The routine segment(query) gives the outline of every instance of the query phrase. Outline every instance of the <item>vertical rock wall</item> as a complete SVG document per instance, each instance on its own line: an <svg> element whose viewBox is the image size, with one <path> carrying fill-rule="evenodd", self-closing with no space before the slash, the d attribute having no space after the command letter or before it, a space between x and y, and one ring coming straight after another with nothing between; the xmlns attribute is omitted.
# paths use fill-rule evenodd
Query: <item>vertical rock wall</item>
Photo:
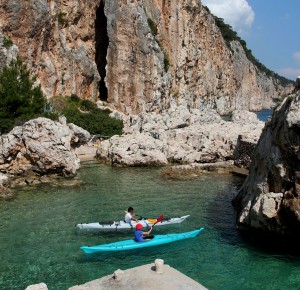
<svg viewBox="0 0 300 290"><path fill-rule="evenodd" d="M286 98L282 104L274 111L272 118L266 125L258 143L252 156L252 162L250 166L250 172L234 202L238 209L238 219L237 224L239 228L251 228L260 229L270 232L298 235L300 227L300 130L300 94Z"/></svg>
<svg viewBox="0 0 300 290"><path fill-rule="evenodd" d="M92 1L73 1L53 0L23 1L3 0L0 5L1 25L1 32L5 35L10 37L14 44L18 47L21 58L26 62L32 73L36 74L47 97L51 97L58 94L67 95L76 94L83 98L97 99L99 76L94 58L95 52L94 42L95 32L94 24L95 20L95 7L97 4Z"/></svg>
<svg viewBox="0 0 300 290"><path fill-rule="evenodd" d="M32 72L36 74L47 96L76 94L82 98L107 101L112 108L128 113L160 111L171 106L184 105L191 108L214 108L221 114L226 114L236 109L259 110L270 106L272 99L285 92L275 79L271 79L260 73L247 59L240 44L232 41L230 50L226 45L219 30L215 24L213 18L202 6L200 0L183 0L179 1L163 0L81 0L52 0L24 1L2 0L0 4L1 33L10 37L19 50L20 55L28 65Z"/></svg>

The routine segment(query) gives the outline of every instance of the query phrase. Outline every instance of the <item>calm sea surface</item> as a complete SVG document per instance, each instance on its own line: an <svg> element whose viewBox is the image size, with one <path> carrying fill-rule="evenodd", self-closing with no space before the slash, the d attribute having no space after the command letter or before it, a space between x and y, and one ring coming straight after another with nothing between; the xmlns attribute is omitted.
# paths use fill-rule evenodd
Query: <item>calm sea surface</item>
<svg viewBox="0 0 300 290"><path fill-rule="evenodd" d="M259 120L265 122L269 119L267 118L272 115L273 110L271 109L266 109L259 111L255 112ZM225 115L221 116L222 119L226 121L229 121L231 118L231 114L229 115Z"/></svg>
<svg viewBox="0 0 300 290"><path fill-rule="evenodd" d="M0 244L1 252L0 275L0 289L25 289L28 285L43 282L47 284L49 290L63 289L111 274L118 269L126 269L153 262L157 258L164 259L166 263L199 282L209 289L290 289L300 289L300 257L281 250L259 247L243 238L235 228L235 213L230 201L243 181L240 177L224 174L211 173L192 179L171 180L162 178L158 168L131 168L121 169L95 163L86 163L80 171L77 178L82 182L75 186L47 185L22 189L14 200L0 202ZM206 227L196 238L141 250L99 255L88 257L78 248L82 245L96 245L131 238L133 232L117 233L108 233L78 232L74 225L81 222L91 222L105 220L123 219L125 209L129 206L133 206L138 214L154 218L163 214L168 217L177 217L188 214L192 215L181 224L164 227L154 227L153 234L175 233L197 229L201 227Z"/></svg>
<svg viewBox="0 0 300 290"><path fill-rule="evenodd" d="M265 122L269 119L267 118L272 115L273 110L271 109L264 109L264 110L256 112L258 119Z"/></svg>

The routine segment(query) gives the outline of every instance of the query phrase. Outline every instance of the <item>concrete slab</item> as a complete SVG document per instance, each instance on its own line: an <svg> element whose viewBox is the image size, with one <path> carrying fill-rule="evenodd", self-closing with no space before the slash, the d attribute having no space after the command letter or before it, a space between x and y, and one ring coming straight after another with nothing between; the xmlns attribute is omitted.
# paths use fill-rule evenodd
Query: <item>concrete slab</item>
<svg viewBox="0 0 300 290"><path fill-rule="evenodd" d="M163 260L157 259L154 264L148 264L123 271L119 269L112 274L86 283L82 285L73 286L67 290L127 290L131 289L142 290L166 290L170 289L175 290L203 290L207 289L199 283L166 264L163 264ZM159 265L157 260L160 260Z"/></svg>

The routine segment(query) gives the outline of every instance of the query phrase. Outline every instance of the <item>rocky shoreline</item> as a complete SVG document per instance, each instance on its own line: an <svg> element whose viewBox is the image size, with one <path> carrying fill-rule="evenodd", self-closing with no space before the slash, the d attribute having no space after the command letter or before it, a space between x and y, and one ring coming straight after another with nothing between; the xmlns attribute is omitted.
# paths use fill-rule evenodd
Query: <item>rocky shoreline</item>
<svg viewBox="0 0 300 290"><path fill-rule="evenodd" d="M171 164L213 163L239 159L240 155L237 145L241 145L241 143L256 144L259 138L265 123L261 121L259 121L255 113L242 110L237 110L233 112L229 121L225 121L214 110L207 110L189 109L183 105L169 109L161 114L151 113L144 113L134 116L125 116L113 114L116 117L123 118L124 124L124 134L121 136L114 136L108 140L102 141L97 150L97 159L110 163L115 166L163 166ZM240 162L240 166L247 167L251 159L246 162ZM245 155L251 154L248 147ZM242 158L246 161L246 157Z"/></svg>
<svg viewBox="0 0 300 290"><path fill-rule="evenodd" d="M234 111L229 122L225 121L214 111L190 110L182 105L160 114L150 113L127 116L114 111L111 115L124 121L124 133L120 136L116 136L98 143L90 143L90 133L73 124L67 124L63 117L58 123L43 117L26 122L23 126L16 127L9 133L0 137L1 148L0 153L0 197L10 199L13 195L11 189L18 186L49 182L61 177L75 177L82 161L95 160L117 166L158 166L167 167L162 171L167 174L185 174L189 171L194 174L207 170L219 170L233 171L236 166L247 169L251 160L250 156L265 124L257 119L256 114L246 111Z"/></svg>
<svg viewBox="0 0 300 290"><path fill-rule="evenodd" d="M162 166L161 174L167 178L182 178L199 175L206 171L229 172L247 176L250 164L250 173L234 202L239 213L238 224L240 228L249 227L279 233L293 233L298 221L299 180L298 157L299 95L288 96L274 111L273 117L266 123L259 121L255 113L240 110L234 111L228 121L223 120L215 111L209 110L204 111L192 109L182 106L171 108L161 114L151 113L144 113L128 116L115 111L111 115L124 120L124 132L122 136L117 135L96 144L89 144L90 133L72 124L66 124L65 120L56 122L43 118L32 120L20 127L16 127L8 134L1 136L0 168L1 172L2 189L9 189L16 179L19 185L34 184L38 182L48 182L51 178L59 176L74 177L80 167L80 161L93 159L116 166ZM2 190L2 196L9 198L9 191Z"/></svg>

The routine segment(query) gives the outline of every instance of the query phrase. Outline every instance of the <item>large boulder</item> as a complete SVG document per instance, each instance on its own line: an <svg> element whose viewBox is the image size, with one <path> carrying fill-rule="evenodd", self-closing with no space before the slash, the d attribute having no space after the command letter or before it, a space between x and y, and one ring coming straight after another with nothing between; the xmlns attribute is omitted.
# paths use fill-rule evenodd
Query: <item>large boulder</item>
<svg viewBox="0 0 300 290"><path fill-rule="evenodd" d="M250 168L250 172L239 192L233 201L238 211L237 226L241 229L258 229L270 233L298 234L300 229L300 95L294 95L286 98L278 108L273 112L272 119L268 122L254 151Z"/></svg>
<svg viewBox="0 0 300 290"><path fill-rule="evenodd" d="M80 162L72 148L80 144L88 141L90 134L86 131L73 124L67 125L63 119L61 122L56 122L46 118L38 118L27 122L22 126L15 127L11 132L0 137L0 171L8 175L18 176L23 175L30 171L35 172L40 175L55 173L65 176L74 176L79 166Z"/></svg>

